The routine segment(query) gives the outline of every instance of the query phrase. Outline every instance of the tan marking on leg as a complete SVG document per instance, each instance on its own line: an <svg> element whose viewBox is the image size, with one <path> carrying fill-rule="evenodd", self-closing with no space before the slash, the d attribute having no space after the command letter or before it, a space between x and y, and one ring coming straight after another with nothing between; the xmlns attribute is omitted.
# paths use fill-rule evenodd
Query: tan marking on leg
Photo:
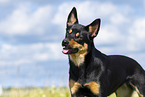
<svg viewBox="0 0 145 97"><path fill-rule="evenodd" d="M91 91L93 94L98 95L99 93L100 84L99 84L95 82L89 82L91 83L86 83L84 86L88 87Z"/></svg>
<svg viewBox="0 0 145 97"><path fill-rule="evenodd" d="M82 85L80 83L76 82L75 82L73 86L71 88L71 93L74 94L77 92L80 87L82 87Z"/></svg>
<svg viewBox="0 0 145 97"><path fill-rule="evenodd" d="M74 80L70 79L69 82L69 88L71 89L73 86L75 82Z"/></svg>
<svg viewBox="0 0 145 97"><path fill-rule="evenodd" d="M75 81L70 79L69 82L69 87L72 94L75 94L78 90L81 86L82 88L81 83L80 85L77 81L76 83Z"/></svg>
<svg viewBox="0 0 145 97"><path fill-rule="evenodd" d="M132 86L139 96L140 97L144 97L139 91L137 87L131 83L129 84Z"/></svg>

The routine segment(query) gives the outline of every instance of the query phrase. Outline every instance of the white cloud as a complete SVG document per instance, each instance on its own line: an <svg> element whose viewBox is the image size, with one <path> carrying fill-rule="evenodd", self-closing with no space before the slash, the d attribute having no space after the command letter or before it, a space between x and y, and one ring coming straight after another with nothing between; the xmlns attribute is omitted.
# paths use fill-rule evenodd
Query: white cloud
<svg viewBox="0 0 145 97"><path fill-rule="evenodd" d="M68 13L71 9L72 8L74 3L73 4L71 3L69 7L68 3L64 3L59 6L57 11L56 14L55 14L53 19L52 20L53 24L56 24L62 27L63 28L65 28L67 17Z"/></svg>
<svg viewBox="0 0 145 97"><path fill-rule="evenodd" d="M78 7L78 12L80 19L80 21L85 22L83 23L87 24L91 21L92 21L97 18L100 18L110 16L115 10L116 9L115 6L110 3L103 3L92 1L88 1L81 3Z"/></svg>
<svg viewBox="0 0 145 97"><path fill-rule="evenodd" d="M145 39L145 18L139 18L144 16L143 12L141 17L139 13L142 8L141 6L129 6L127 2L112 3L113 1L108 2L99 0L100 1L93 1L89 0L85 1L66 1L64 4L64 1L60 1L54 4L55 5L50 5L52 1L32 0L33 1L27 0L0 0L0 4L2 8L7 8L5 9L9 11L1 10L2 13L4 11L5 15L1 14L2 19L0 21L0 55L0 66L5 67L11 67L9 66L1 66L4 65L12 65L10 66L15 67L14 65L23 65L24 67L31 66L24 69L24 70L35 66L34 64L42 64L48 62L49 66L52 62L57 63L60 61L66 63L67 55L62 54L62 48L60 43L43 43L43 40L55 40L59 41L64 38L62 34L57 34L65 32L65 26L68 15L71 9L75 6L78 12L78 16L80 24L87 25L91 23L94 19L98 18L102 19L100 31L98 35L95 39L96 48L102 52L106 54L119 54L129 56L140 62L145 69L144 61L145 55L144 51L145 47L144 43ZM18 72L17 70L5 68L5 69L1 71L1 75L9 78L6 74L16 74L13 72ZM50 72L45 72L45 70L38 66L39 67L33 68L38 72L37 68L41 68L39 70L44 72L46 74ZM33 73L31 72L27 72L31 74L30 78L32 79ZM34 36L38 36L31 39L30 36ZM23 69L20 69L20 74L23 72ZM39 36L41 41L37 40ZM57 25L57 29L53 26ZM28 45L28 37L30 41ZM15 39L17 38L23 38L21 39ZM17 41L16 43L12 41ZM134 7L134 9L130 8ZM17 67L18 69L21 67ZM16 9L9 9L14 8ZM26 75L25 71L24 72Z"/></svg>
<svg viewBox="0 0 145 97"><path fill-rule="evenodd" d="M66 22L67 17L69 13L74 6L77 8L79 20L84 23L87 24L94 19L99 18L105 17L109 19L110 19L110 16L112 21L113 21L113 18L118 19L115 21L114 22L120 21L118 23L120 22L121 23L125 21L125 17L121 14L128 14L129 11L131 11L131 8L128 6L124 8L125 10L126 11L119 10L119 8L111 3L106 2L102 3L95 1L84 1L80 3L72 2L64 3L59 6L58 11L54 18L54 23L58 24L62 24L62 22Z"/></svg>
<svg viewBox="0 0 145 97"><path fill-rule="evenodd" d="M92 21L93 19L103 16L107 16L111 14L112 12L113 14L114 9L115 9L113 5L110 3L102 3L91 1L83 1L85 2L77 3L73 2L69 3L71 2L61 4L58 9L58 11L53 20L53 21L55 24L59 24L62 25L62 23L66 22L67 18L68 15L72 8L75 7L77 8L78 16L80 21L86 23L90 22L90 20Z"/></svg>
<svg viewBox="0 0 145 97"><path fill-rule="evenodd" d="M7 3L11 2L9 1L11 0L0 0L0 5Z"/></svg>
<svg viewBox="0 0 145 97"><path fill-rule="evenodd" d="M122 42L123 36L120 32L119 29L116 28L116 25L115 27L111 25L106 25L102 27L101 28L98 34L99 35L95 38L95 42L98 46L98 44L115 44L119 42L119 44L121 40Z"/></svg>
<svg viewBox="0 0 145 97"><path fill-rule="evenodd" d="M29 3L22 3L24 4L19 4L19 6L8 16L3 20L0 23L0 32L7 35L17 35L34 34L41 34L45 32L44 29L45 31L45 25L48 24L49 21L51 21L50 17L52 12L52 7L48 5L40 7L33 12L31 9L31 4Z"/></svg>
<svg viewBox="0 0 145 97"><path fill-rule="evenodd" d="M130 34L136 37L138 37L136 38L143 40L141 39L145 39L145 18L140 18L138 19L137 19L134 21L132 26L129 30Z"/></svg>
<svg viewBox="0 0 145 97"><path fill-rule="evenodd" d="M99 35L103 35L99 37L99 42L96 38L95 40L96 42L101 44L105 43L109 43L114 44L112 43L121 42L119 41L123 40L123 36L124 36L120 30L120 28L119 27L130 22L130 19L126 16L133 10L128 6L124 6L120 11L120 8L115 5L111 3L106 2L102 3L95 1L83 1L85 2L77 3L74 2L70 3L64 3L61 5L59 7L58 11L53 20L54 23L64 27L67 19L67 17L73 6L74 8L74 5L77 9L79 19L80 23L81 24L86 25L90 24L93 20L97 18L101 18L102 20L101 27L101 31L100 29ZM124 10L122 12L122 9L126 9ZM119 36L119 38L115 37L118 36Z"/></svg>
<svg viewBox="0 0 145 97"><path fill-rule="evenodd" d="M138 51L143 50L145 49L145 45L143 45L145 41L145 18L139 18L133 21L131 26L130 27L128 33L129 31L128 40L128 46L127 44L128 49L130 49L134 51Z"/></svg>
<svg viewBox="0 0 145 97"><path fill-rule="evenodd" d="M145 37L144 30L145 32L144 22L145 24L145 19L138 19L133 22L133 18L130 18L130 13L132 13L132 8L128 6L123 6L120 8L121 7L113 4L114 3L91 1L84 1L79 3L73 2L68 2L60 4L57 9L55 14L55 16L53 10L54 12L53 6L47 5L39 7L39 8L32 11L30 3L24 3L23 5L19 5L13 12L2 21L0 23L0 31L1 33L5 33L7 35L18 35L37 34L41 34L45 33L45 29L49 27L51 26L49 25L56 25L56 24L60 26L60 33L66 32L65 31L65 26L68 14L74 6L77 8L80 24L89 25L94 19L98 18L102 18L101 29L96 39L95 37L95 43L101 45L107 44L110 45L114 45L118 44L118 47L115 47L109 48L109 52L114 52L115 49L124 49L127 51L137 51L143 48L141 44L144 41ZM61 54L61 48L60 44L47 44L39 43L41 44L24 45L18 46L8 45L2 46L1 53L3 53L1 58L0 56L0 58L6 60L8 57L9 61L12 58L16 62L20 63L24 61L27 62L34 62L35 60L39 61L54 60L60 59L64 59L65 56ZM16 54L16 58L11 57L15 54ZM18 59L21 55L22 59ZM23 51L24 52L19 52L19 50ZM56 36L56 33L54 33L54 36ZM137 41L141 42L137 44ZM126 29L126 25L128 26ZM28 60L31 59L31 61Z"/></svg>
<svg viewBox="0 0 145 97"><path fill-rule="evenodd" d="M5 44L1 45L0 54L1 52L0 61L0 65L12 65L29 64L34 64L38 62L41 62L53 60L58 60L65 59L65 57L62 53L62 46L61 48L60 44L56 43L37 43L35 44L19 45L15 45Z"/></svg>
<svg viewBox="0 0 145 97"><path fill-rule="evenodd" d="M111 54L115 53L115 51L117 51L123 54L123 52L127 54L134 55L135 57L135 54L131 54L131 52L134 53L132 52L138 51L142 49L145 49L145 46L141 45L144 43L145 39L145 19L139 19L135 20L135 18L136 17L131 17L130 14L133 14L134 11L135 13L134 9L129 6L126 5L118 6L111 3L106 2L102 3L95 1L84 1L80 3L73 3L75 2L69 3L64 3L58 7L60 8L59 9L53 20L54 22L55 23L61 25L59 26L65 25L62 23L65 23L68 15L72 8L73 7L75 6L77 8L80 24L82 24L86 25L90 23L95 19L97 18L101 18L102 19L101 28L97 38L95 38L95 43L98 45L105 45L103 44L112 45L116 45L105 48L107 47L103 47L100 49ZM134 19L135 21L133 22Z"/></svg>
<svg viewBox="0 0 145 97"><path fill-rule="evenodd" d="M114 13L111 17L110 19L113 24L116 25L120 24L124 24L128 22L129 22L128 18L127 18L121 13Z"/></svg>

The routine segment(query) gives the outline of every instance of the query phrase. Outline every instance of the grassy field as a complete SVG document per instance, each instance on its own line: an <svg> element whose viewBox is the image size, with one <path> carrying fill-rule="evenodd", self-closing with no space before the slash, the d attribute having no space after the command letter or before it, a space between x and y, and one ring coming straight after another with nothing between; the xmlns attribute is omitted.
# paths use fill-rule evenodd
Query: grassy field
<svg viewBox="0 0 145 97"><path fill-rule="evenodd" d="M48 87L44 88L20 88L22 89L14 88L5 89L4 88L3 93L0 97L70 97L69 91L68 88L63 88L53 87L49 88ZM108 96L111 97L115 97L113 94L112 96Z"/></svg>
<svg viewBox="0 0 145 97"><path fill-rule="evenodd" d="M67 88L59 88L57 87L58 88L54 87L49 88L47 87L45 88L20 88L22 89L18 88L20 89L16 88L5 89L4 88L3 93L0 97L69 97L69 92Z"/></svg>

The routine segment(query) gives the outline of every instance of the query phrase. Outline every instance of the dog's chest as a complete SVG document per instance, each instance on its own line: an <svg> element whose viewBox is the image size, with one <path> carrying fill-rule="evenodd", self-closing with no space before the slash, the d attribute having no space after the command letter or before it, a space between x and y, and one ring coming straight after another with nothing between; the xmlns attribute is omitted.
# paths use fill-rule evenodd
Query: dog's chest
<svg viewBox="0 0 145 97"><path fill-rule="evenodd" d="M84 64L85 58L85 54L71 54L70 56L70 60L74 62L73 63L77 66L80 66L83 62Z"/></svg>

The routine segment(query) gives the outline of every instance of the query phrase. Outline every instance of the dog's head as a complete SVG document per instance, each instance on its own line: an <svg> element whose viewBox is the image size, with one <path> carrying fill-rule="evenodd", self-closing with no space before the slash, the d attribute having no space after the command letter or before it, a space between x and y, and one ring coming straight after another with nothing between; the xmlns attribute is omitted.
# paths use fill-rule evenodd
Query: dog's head
<svg viewBox="0 0 145 97"><path fill-rule="evenodd" d="M68 17L67 22L66 34L65 38L62 42L62 46L64 47L63 49L63 53L66 54L84 53L88 52L91 47L91 46L93 42L94 37L96 37L98 33L100 26L100 19L97 19L95 20L90 24L86 26L84 26L78 23L77 12L75 6L71 11Z"/></svg>

